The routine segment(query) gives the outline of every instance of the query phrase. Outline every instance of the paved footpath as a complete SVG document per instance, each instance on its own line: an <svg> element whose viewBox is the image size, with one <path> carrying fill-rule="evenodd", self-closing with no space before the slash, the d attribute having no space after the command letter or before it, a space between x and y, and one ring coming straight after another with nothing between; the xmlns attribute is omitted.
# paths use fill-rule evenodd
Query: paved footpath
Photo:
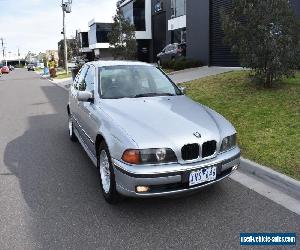
<svg viewBox="0 0 300 250"><path fill-rule="evenodd" d="M115 206L108 205L103 199L99 186L99 177L98 172L79 145L70 141L68 137L66 109L67 99L67 90L41 79L35 73L22 70L16 70L10 74L0 78L0 217L0 249L149 249L239 249L239 233L244 232L297 232L299 239L300 231L300 216L267 198L231 179L227 179L216 185L206 188L195 194L185 197L141 200L135 199L127 199Z"/></svg>
<svg viewBox="0 0 300 250"><path fill-rule="evenodd" d="M244 68L238 67L218 67L214 66L210 67L206 66L203 66L203 67L188 69L180 71L177 71L169 74L170 78L176 83L181 83L190 81L205 77L219 74L232 71L238 70L242 70Z"/></svg>

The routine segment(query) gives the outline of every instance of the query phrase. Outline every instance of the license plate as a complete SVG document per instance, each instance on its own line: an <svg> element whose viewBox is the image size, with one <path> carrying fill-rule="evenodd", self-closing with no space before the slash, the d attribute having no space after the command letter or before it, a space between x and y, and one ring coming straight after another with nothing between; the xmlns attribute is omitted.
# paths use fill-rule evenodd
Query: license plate
<svg viewBox="0 0 300 250"><path fill-rule="evenodd" d="M215 180L216 179L217 167L206 167L208 168L203 168L199 170L191 172L189 176L189 186L192 186L206 182Z"/></svg>

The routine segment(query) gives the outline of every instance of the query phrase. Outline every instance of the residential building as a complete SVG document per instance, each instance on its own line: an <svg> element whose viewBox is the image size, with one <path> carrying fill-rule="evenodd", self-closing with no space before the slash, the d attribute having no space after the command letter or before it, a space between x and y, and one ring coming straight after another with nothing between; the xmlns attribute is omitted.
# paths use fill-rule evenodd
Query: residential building
<svg viewBox="0 0 300 250"><path fill-rule="evenodd" d="M152 50L152 17L151 19L152 0L121 0L123 1L118 1L117 6L122 12L125 18L126 18L134 25L136 30L135 35L137 42L137 48L138 60L143 61L150 61L150 58L152 58L153 51Z"/></svg>
<svg viewBox="0 0 300 250"><path fill-rule="evenodd" d="M239 66L239 62L237 56L232 54L230 47L224 44L224 34L221 26L220 9L230 10L232 1L230 0L120 0L117 4L124 16L130 20L136 27L136 37L138 45L138 60L151 62L156 61L156 56L167 44L174 43L186 43L186 57L196 59L206 65L229 66ZM300 16L300 0L291 0L291 3L297 15Z"/></svg>
<svg viewBox="0 0 300 250"><path fill-rule="evenodd" d="M87 30L78 30L76 33L76 38L79 42L79 51L83 57L89 61L93 61L95 57L93 50L89 48L89 31Z"/></svg>
<svg viewBox="0 0 300 250"><path fill-rule="evenodd" d="M106 23L100 22L94 19L89 22L89 29L87 37L86 36L86 32L83 36L85 37L84 44L81 45L83 46L87 46L87 39L88 37L89 48L93 53L95 58L102 58L111 59L112 57L109 47L108 34L111 31L112 27L112 23ZM81 47L84 48L88 48L86 47Z"/></svg>

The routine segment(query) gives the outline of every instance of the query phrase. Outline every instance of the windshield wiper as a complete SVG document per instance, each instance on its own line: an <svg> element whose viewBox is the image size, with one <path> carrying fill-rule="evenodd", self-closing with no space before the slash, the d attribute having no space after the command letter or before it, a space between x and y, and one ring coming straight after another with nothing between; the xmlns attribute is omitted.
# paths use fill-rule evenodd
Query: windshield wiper
<svg viewBox="0 0 300 250"><path fill-rule="evenodd" d="M142 94L139 94L135 96L134 97L134 98L145 97L161 96L175 96L175 94L167 93L146 93Z"/></svg>

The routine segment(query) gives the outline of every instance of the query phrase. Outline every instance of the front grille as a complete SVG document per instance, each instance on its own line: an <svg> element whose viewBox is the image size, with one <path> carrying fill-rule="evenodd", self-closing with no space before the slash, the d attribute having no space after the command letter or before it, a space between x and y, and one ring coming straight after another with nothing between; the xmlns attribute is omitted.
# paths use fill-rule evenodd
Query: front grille
<svg viewBox="0 0 300 250"><path fill-rule="evenodd" d="M204 143L203 142L202 149L202 158L205 158L211 156L215 153L216 149L216 141L208 141Z"/></svg>
<svg viewBox="0 0 300 250"><path fill-rule="evenodd" d="M199 150L200 152L199 144L195 144L197 143L193 144L188 144L182 147L181 152L183 161L184 160L190 160L197 159L199 156Z"/></svg>

